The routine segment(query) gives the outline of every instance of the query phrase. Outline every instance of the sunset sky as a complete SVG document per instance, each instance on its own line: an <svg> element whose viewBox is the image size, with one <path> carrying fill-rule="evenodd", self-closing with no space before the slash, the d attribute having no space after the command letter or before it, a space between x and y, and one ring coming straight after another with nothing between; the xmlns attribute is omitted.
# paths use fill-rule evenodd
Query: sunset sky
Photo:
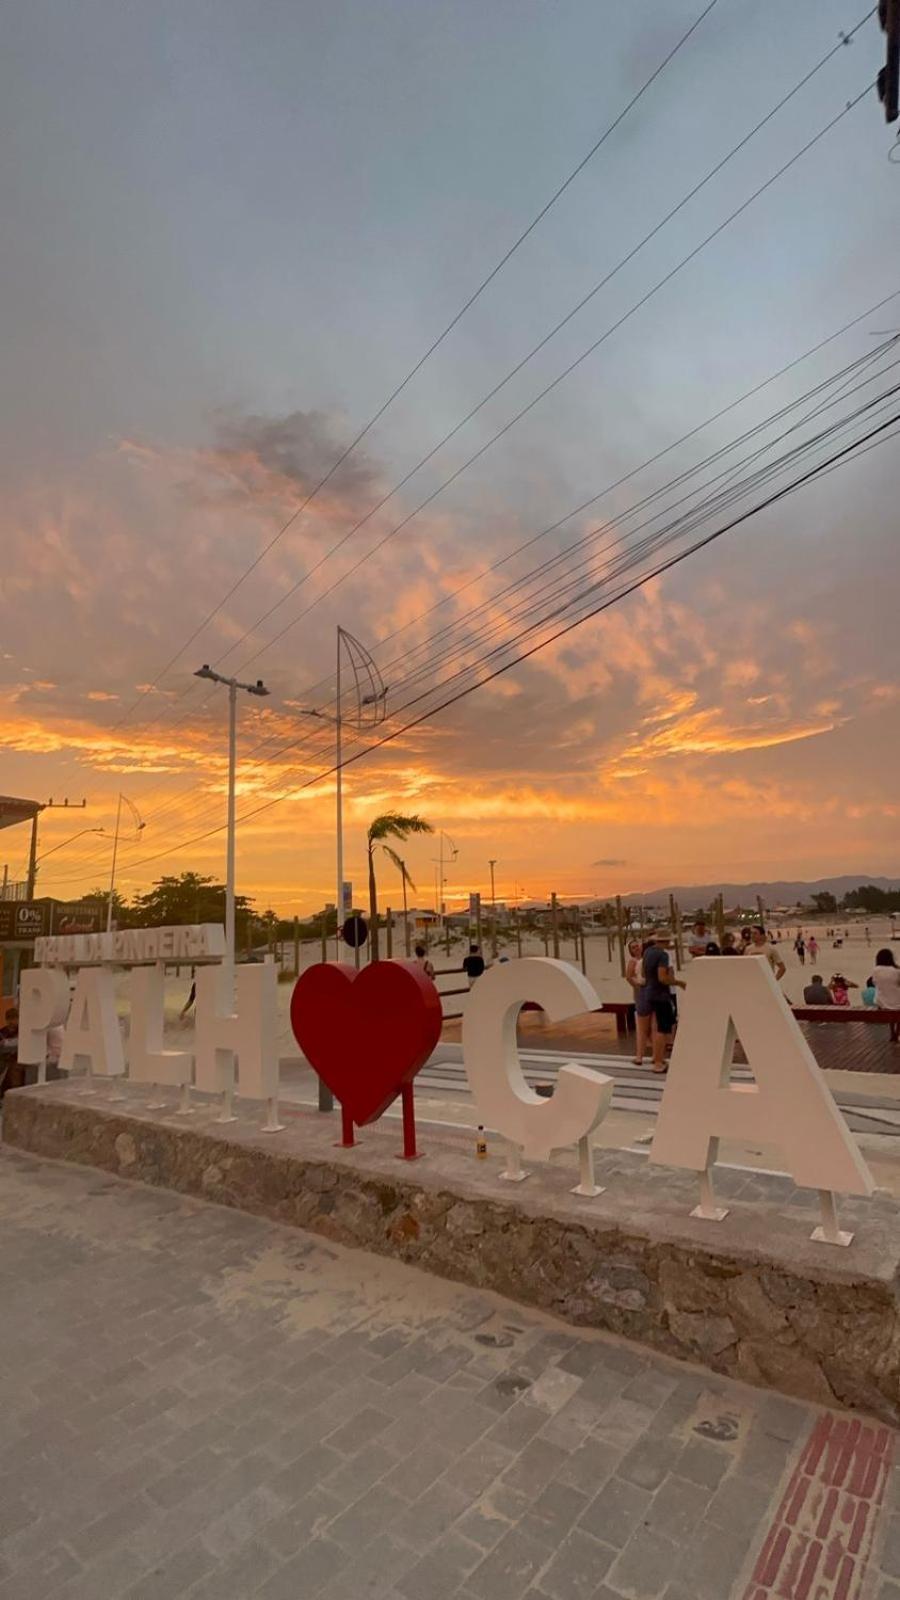
<svg viewBox="0 0 900 1600"><path fill-rule="evenodd" d="M268 701L242 700L239 813L286 796L239 828L238 889L287 914L334 900L334 786L330 731L299 712L331 701L336 623L373 649L390 686L428 656L414 651L439 626L464 628L478 603L500 629L508 625L498 588L606 518L613 530L635 502L900 329L900 297L494 576L484 570L900 287L900 165L873 93L447 489L351 574L366 553L876 77L884 39L872 20L674 220L318 571L300 580L864 14L843 0L722 0L301 517L165 670L703 8L703 0L380 0L222 0L212 3L35 0L8 13L0 71L3 363L0 415L3 755L0 792L34 798L87 797L85 813L44 817L42 851L88 826L112 829L120 790L141 810L143 835L124 834L118 886L131 895L167 871L224 872L225 695L191 676L204 660L268 683ZM457 705L346 768L346 872L363 900L365 825L380 809L418 810L458 846L448 897L487 889L492 856L501 897L622 893L677 882L900 872L900 624L897 606L900 442L891 441L756 519ZM38 890L71 898L109 880L110 839L89 835L47 857ZM434 841L408 846L419 903L432 903ZM24 877L28 828L0 833L0 864ZM382 862L383 898L400 903L397 874Z"/></svg>

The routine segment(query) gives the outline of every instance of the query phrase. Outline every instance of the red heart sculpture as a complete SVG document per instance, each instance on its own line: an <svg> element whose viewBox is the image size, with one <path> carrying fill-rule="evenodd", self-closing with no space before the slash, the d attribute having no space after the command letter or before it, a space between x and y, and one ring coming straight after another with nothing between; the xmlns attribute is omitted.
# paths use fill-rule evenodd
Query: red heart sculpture
<svg viewBox="0 0 900 1600"><path fill-rule="evenodd" d="M293 1033L306 1058L358 1126L377 1120L426 1062L440 1038L443 1008L435 985L414 961L377 961L359 971L347 964L319 963L301 974L292 993L290 1013Z"/></svg>

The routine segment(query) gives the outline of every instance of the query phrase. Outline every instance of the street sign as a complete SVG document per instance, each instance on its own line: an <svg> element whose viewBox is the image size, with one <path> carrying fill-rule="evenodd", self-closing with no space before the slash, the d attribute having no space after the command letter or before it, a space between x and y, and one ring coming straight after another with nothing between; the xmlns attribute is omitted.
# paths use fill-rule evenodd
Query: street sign
<svg viewBox="0 0 900 1600"><path fill-rule="evenodd" d="M354 949L362 946L368 938L368 928L365 918L357 913L348 917L343 924L341 936L345 943Z"/></svg>

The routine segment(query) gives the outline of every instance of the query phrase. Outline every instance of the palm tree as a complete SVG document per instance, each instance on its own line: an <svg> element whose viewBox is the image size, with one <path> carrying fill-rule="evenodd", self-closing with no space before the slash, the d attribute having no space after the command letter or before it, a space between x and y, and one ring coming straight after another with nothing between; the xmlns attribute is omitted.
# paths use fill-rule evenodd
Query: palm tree
<svg viewBox="0 0 900 1600"><path fill-rule="evenodd" d="M411 953L411 945L408 915L407 888L411 888L415 892L416 886L409 873L405 861L390 845L383 844L382 849L398 870L401 876L403 897L404 941L405 954L408 958Z"/></svg>
<svg viewBox="0 0 900 1600"><path fill-rule="evenodd" d="M370 918L371 959L377 961L379 957L378 918L378 907L374 860L375 847L380 844L391 857L395 864L400 866L400 859L384 841L389 838L395 838L405 842L411 834L433 833L432 825L417 815L389 812L376 817L368 829L367 838ZM404 890L408 879L404 865Z"/></svg>

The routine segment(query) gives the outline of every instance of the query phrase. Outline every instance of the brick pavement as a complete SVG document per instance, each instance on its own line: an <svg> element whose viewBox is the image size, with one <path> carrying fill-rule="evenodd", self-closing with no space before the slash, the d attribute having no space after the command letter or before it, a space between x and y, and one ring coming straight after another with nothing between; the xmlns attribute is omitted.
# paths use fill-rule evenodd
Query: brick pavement
<svg viewBox="0 0 900 1600"><path fill-rule="evenodd" d="M6 1357L0 1458L0 1600L245 1600L520 1600L770 1600L900 1600L900 1469L892 1466L893 1439L885 1430L713 1377L502 1301L224 1209L7 1151L0 1153L0 1328Z"/></svg>

